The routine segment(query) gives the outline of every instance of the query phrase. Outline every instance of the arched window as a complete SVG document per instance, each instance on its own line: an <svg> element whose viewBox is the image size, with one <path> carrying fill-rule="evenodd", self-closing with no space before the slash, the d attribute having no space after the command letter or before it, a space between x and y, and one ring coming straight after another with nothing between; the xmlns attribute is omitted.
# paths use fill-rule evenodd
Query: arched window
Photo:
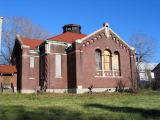
<svg viewBox="0 0 160 120"><path fill-rule="evenodd" d="M104 53L104 62L103 60L104 66L104 70L111 70L112 68L111 64L112 66L111 59L111 52L109 50L105 50Z"/></svg>
<svg viewBox="0 0 160 120"><path fill-rule="evenodd" d="M118 51L115 51L112 59L113 66L113 70L115 70L119 71L120 69L120 56Z"/></svg>
<svg viewBox="0 0 160 120"><path fill-rule="evenodd" d="M97 49L95 51L95 56L96 66L96 70L102 70L102 60L101 56L102 56L101 50Z"/></svg>

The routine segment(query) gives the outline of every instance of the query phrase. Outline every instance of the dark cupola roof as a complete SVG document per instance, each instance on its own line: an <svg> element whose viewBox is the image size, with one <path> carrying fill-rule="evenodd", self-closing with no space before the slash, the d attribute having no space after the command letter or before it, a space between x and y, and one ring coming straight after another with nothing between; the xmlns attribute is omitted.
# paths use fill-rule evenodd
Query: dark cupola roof
<svg viewBox="0 0 160 120"><path fill-rule="evenodd" d="M67 32L80 33L81 33L81 26L76 24L67 24L63 26L63 33Z"/></svg>

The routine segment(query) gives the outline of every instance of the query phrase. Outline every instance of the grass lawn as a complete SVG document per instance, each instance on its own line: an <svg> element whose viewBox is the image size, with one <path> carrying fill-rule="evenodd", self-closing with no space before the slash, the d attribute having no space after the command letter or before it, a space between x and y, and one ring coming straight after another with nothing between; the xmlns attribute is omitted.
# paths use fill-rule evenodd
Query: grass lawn
<svg viewBox="0 0 160 120"><path fill-rule="evenodd" d="M148 91L143 91L137 94L122 93L124 94L118 93L109 93L91 94L93 95L85 94L80 95L70 94L44 94L40 95L30 94L0 94L0 120L160 120L160 92Z"/></svg>

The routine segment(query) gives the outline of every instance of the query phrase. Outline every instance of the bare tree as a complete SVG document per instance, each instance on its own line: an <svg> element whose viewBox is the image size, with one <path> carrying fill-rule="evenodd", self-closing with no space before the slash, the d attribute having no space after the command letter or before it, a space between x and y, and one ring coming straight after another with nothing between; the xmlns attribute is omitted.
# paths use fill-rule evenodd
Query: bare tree
<svg viewBox="0 0 160 120"><path fill-rule="evenodd" d="M155 43L154 45L154 40L153 38L141 33L136 33L132 35L130 39L130 43L136 50L137 63L138 62L150 62L148 61L152 60L152 58L154 53Z"/></svg>
<svg viewBox="0 0 160 120"><path fill-rule="evenodd" d="M153 38L141 33L136 33L132 35L130 39L130 43L135 49L136 54L136 58L137 64L136 62L137 71L137 75L139 75L141 68L141 63L148 62L152 60L153 60L155 47L154 40ZM137 76L138 86L140 85L140 78L141 77Z"/></svg>
<svg viewBox="0 0 160 120"><path fill-rule="evenodd" d="M2 35L2 52L1 50L2 57L0 58L0 62L4 64L10 64L10 58L14 44L15 40L15 36L18 34L22 36L31 38L40 39L46 39L49 35L49 33L45 30L39 26L32 23L32 21L24 17L19 17L15 16L17 17L12 17L4 18L3 24Z"/></svg>

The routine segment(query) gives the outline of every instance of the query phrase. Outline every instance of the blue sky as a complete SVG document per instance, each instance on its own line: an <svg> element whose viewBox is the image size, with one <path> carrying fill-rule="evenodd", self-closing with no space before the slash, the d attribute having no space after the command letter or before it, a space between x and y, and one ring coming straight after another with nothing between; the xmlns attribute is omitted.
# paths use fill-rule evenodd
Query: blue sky
<svg viewBox="0 0 160 120"><path fill-rule="evenodd" d="M35 23L43 27L49 31L53 35L58 34L62 32L62 27L64 24L73 23L80 24L82 27L82 33L88 34L100 28L104 22L109 22L111 28L123 38L127 43L132 34L136 32L144 33L154 38L154 42L156 42L156 56L158 57L153 58L153 62L160 62L160 54L159 56L160 48L160 37L159 39L160 31L160 0L2 0L0 2L0 16L24 16L30 19Z"/></svg>

